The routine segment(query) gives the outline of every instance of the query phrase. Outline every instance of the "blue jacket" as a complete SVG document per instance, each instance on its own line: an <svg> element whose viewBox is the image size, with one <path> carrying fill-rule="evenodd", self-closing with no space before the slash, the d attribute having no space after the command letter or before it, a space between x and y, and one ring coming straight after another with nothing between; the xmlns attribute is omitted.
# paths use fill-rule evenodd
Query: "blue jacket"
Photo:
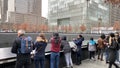
<svg viewBox="0 0 120 68"><path fill-rule="evenodd" d="M81 48L82 44L82 42L85 40L83 38L79 38L76 40L74 40L74 42L77 46L77 48Z"/></svg>

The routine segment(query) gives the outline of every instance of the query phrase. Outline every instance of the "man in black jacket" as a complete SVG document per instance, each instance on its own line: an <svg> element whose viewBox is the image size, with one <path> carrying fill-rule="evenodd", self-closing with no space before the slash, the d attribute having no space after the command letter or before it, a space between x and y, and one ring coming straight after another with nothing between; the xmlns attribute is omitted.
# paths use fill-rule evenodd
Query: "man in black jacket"
<svg viewBox="0 0 120 68"><path fill-rule="evenodd" d="M120 63L119 56L120 43L120 37L118 32L116 32L115 35L115 37L118 43L117 52L117 56L116 54L117 58L116 59L117 63Z"/></svg>
<svg viewBox="0 0 120 68"><path fill-rule="evenodd" d="M14 42L12 47L11 52L17 54L17 59L15 68L24 68L22 67L26 68L30 68L30 61L31 63L30 59L31 61L30 54L31 53L26 53L24 54L19 52L19 48L21 48L21 42L20 38L24 37L25 35L25 31L23 30L18 30L18 35Z"/></svg>

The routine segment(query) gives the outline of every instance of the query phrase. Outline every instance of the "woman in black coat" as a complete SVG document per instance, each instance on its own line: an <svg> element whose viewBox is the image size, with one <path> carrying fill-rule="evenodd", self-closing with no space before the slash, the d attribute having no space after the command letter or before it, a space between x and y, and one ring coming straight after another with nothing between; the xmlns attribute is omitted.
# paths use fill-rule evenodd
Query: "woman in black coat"
<svg viewBox="0 0 120 68"><path fill-rule="evenodd" d="M116 68L119 68L117 64L115 64L116 57L117 53L117 44L116 46L117 41L115 40L115 36L112 32L110 35L109 42L110 46L109 47L109 68L111 68L113 64Z"/></svg>

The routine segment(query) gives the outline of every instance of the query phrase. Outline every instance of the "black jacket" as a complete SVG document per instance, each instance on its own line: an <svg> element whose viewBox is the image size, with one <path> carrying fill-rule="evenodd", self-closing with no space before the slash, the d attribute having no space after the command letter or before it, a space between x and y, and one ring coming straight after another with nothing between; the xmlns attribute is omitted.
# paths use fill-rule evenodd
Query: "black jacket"
<svg viewBox="0 0 120 68"><path fill-rule="evenodd" d="M18 53L18 50L21 46L21 42L20 37L23 37L21 36L19 37L18 37L14 40L13 45L11 49L11 52L17 54L17 57L30 57L30 53L24 54Z"/></svg>
<svg viewBox="0 0 120 68"><path fill-rule="evenodd" d="M21 42L18 36L14 41L13 44L11 51L13 53L17 54L18 52L18 48L20 48L21 44Z"/></svg>
<svg viewBox="0 0 120 68"><path fill-rule="evenodd" d="M115 62L117 53L117 48L118 48L113 42L113 40L109 48L109 61L111 62Z"/></svg>

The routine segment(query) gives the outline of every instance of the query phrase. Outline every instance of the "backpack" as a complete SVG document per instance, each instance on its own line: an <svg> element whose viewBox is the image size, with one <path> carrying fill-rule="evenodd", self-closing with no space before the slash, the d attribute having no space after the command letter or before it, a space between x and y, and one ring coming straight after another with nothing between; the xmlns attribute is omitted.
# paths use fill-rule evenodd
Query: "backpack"
<svg viewBox="0 0 120 68"><path fill-rule="evenodd" d="M113 40L111 44L110 48L115 50L119 50L119 45L117 41L115 40Z"/></svg>
<svg viewBox="0 0 120 68"><path fill-rule="evenodd" d="M29 36L27 37L20 37L21 45L19 49L17 50L19 50L18 53L20 53L24 54L32 52L33 48L32 38Z"/></svg>
<svg viewBox="0 0 120 68"><path fill-rule="evenodd" d="M118 42L120 45L120 35L118 38Z"/></svg>

